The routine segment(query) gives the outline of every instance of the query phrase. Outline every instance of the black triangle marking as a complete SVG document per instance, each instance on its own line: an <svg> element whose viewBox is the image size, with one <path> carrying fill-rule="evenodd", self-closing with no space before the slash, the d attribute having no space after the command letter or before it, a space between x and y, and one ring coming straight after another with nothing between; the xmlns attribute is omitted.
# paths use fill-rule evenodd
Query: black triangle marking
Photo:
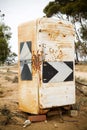
<svg viewBox="0 0 87 130"><path fill-rule="evenodd" d="M73 62L65 62L67 61L63 62L73 70Z"/></svg>
<svg viewBox="0 0 87 130"><path fill-rule="evenodd" d="M24 42L21 42L20 45L20 54L23 47L24 43Z"/></svg>
<svg viewBox="0 0 87 130"><path fill-rule="evenodd" d="M73 72L72 73L63 81L73 81ZM72 70L73 71L73 62L64 62L67 66L71 68Z"/></svg>
<svg viewBox="0 0 87 130"><path fill-rule="evenodd" d="M27 64L24 64L21 74L21 79L24 80L32 80L32 75L29 68Z"/></svg>
<svg viewBox="0 0 87 130"><path fill-rule="evenodd" d="M55 76L58 72L56 69L47 62L44 62L43 65L43 73L42 71L43 77L43 82L45 83L49 82L49 80Z"/></svg>
<svg viewBox="0 0 87 130"><path fill-rule="evenodd" d="M73 81L73 72L64 80L65 81Z"/></svg>
<svg viewBox="0 0 87 130"><path fill-rule="evenodd" d="M31 41L27 41L29 42L26 42L28 47L31 53Z"/></svg>

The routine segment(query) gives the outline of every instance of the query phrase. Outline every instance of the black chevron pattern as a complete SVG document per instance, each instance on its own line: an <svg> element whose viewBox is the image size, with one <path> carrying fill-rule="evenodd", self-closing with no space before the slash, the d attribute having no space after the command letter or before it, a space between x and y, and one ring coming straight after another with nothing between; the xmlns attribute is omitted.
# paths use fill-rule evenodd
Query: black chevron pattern
<svg viewBox="0 0 87 130"><path fill-rule="evenodd" d="M32 50L31 45L31 41L26 41L28 42L23 43L25 42L21 42L20 45L20 61L21 75L21 80L32 80L32 76L31 67L32 69L31 62L31 52L32 52L31 48Z"/></svg>

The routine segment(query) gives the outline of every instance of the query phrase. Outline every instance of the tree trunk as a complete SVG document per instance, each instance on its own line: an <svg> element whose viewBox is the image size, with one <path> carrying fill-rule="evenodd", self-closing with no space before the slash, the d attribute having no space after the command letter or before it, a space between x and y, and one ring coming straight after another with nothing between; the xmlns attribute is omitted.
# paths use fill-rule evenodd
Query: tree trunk
<svg viewBox="0 0 87 130"><path fill-rule="evenodd" d="M78 53L77 48L75 52L76 54L76 63L80 62L79 61L78 57Z"/></svg>

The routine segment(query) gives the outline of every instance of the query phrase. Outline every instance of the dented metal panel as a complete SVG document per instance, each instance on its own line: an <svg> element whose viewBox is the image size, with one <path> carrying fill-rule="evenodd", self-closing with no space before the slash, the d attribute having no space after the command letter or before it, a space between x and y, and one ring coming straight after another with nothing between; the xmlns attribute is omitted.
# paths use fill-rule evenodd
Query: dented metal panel
<svg viewBox="0 0 87 130"><path fill-rule="evenodd" d="M43 64L41 67L42 71L41 80L41 86L39 89L39 100L40 108L48 108L58 106L60 106L72 104L75 102L75 92L74 73L74 30L73 26L69 23L65 21L60 21L52 19L43 18L38 21L38 37L37 42L38 46L38 50L43 52L42 58L43 62Z"/></svg>
<svg viewBox="0 0 87 130"><path fill-rule="evenodd" d="M58 106L69 105L74 103L75 101L75 92L74 71L74 27L68 22L50 18L42 18L34 21L33 21L20 25L18 29L19 52L19 105L20 109L26 112L27 112L36 114L48 112L46 108L49 108Z"/></svg>
<svg viewBox="0 0 87 130"><path fill-rule="evenodd" d="M62 106L67 105L74 104L75 100L75 87L73 82L69 83L71 82L67 83L61 83L57 84L51 83L50 85L48 84L43 84L43 87L41 87L40 92L40 106L42 109L45 108L50 108L56 106Z"/></svg>
<svg viewBox="0 0 87 130"><path fill-rule="evenodd" d="M20 109L26 112L37 114L39 111L38 95L38 91L39 77L37 72L36 74L36 69L34 68L36 61L34 60L36 60L35 56L37 55L36 46L37 46L36 43L36 21L31 21L26 23L25 23L19 26L18 29L18 39L19 55L19 109ZM32 60L33 58L33 62L32 64Z"/></svg>
<svg viewBox="0 0 87 130"><path fill-rule="evenodd" d="M47 61L60 61L60 60L62 61L66 60L64 61L71 61L72 58L73 60L74 52L74 30L73 26L69 23L62 21L48 19L44 18L45 19L40 19L38 26L38 36L37 40L38 44L38 50L40 50L44 51L43 58Z"/></svg>

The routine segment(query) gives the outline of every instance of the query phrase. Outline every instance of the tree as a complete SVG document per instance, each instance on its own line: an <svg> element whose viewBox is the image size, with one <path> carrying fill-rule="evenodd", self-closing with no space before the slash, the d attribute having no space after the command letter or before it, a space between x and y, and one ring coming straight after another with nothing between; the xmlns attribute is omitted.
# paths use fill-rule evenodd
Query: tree
<svg viewBox="0 0 87 130"><path fill-rule="evenodd" d="M79 50L79 45L82 51L83 49L83 53L81 54L87 54L87 0L56 0L52 2L48 2L50 3L43 9L43 11L46 15L47 17L56 16L59 18L63 18L62 19L66 18L70 21L75 25L75 29L77 37L77 43L75 44L76 46L75 48L77 49L75 50ZM78 22L80 25L80 29L77 30L76 25ZM64 18L64 13L67 16L65 17ZM76 53L79 52L77 51L76 51ZM81 50L80 54L82 52ZM77 54L75 55L79 56Z"/></svg>
<svg viewBox="0 0 87 130"><path fill-rule="evenodd" d="M5 25L5 23L3 21L5 15L3 14L0 14L0 63L4 63L4 62L8 56L10 52L10 47L9 49L8 41L11 37L11 33L9 33L10 27ZM1 13L1 10L0 12Z"/></svg>
<svg viewBox="0 0 87 130"><path fill-rule="evenodd" d="M10 52L10 53L6 60L7 65L12 64L10 63L14 63L15 59L16 56L17 58L17 54L14 52Z"/></svg>
<svg viewBox="0 0 87 130"><path fill-rule="evenodd" d="M65 15L69 16L67 15L72 16L77 20L77 19L80 20L81 20L81 16L83 18L87 18L87 0L56 0L52 2L48 2L50 3L43 9L43 11L46 15L47 17L51 17L53 15L58 13L59 12L63 13L61 14L67 14Z"/></svg>
<svg viewBox="0 0 87 130"><path fill-rule="evenodd" d="M5 25L5 22L4 24L3 19L5 15L3 14L0 14L0 63L4 63L7 58L9 55L11 51L10 47L9 46L9 41L11 37L11 33L10 30L11 30L9 26ZM0 12L1 13L1 10Z"/></svg>
<svg viewBox="0 0 87 130"><path fill-rule="evenodd" d="M10 35L9 34L5 34L4 29L6 28L5 25L0 25L0 62L4 63L4 62L8 56L10 52L10 49L8 45L8 38L10 38Z"/></svg>

